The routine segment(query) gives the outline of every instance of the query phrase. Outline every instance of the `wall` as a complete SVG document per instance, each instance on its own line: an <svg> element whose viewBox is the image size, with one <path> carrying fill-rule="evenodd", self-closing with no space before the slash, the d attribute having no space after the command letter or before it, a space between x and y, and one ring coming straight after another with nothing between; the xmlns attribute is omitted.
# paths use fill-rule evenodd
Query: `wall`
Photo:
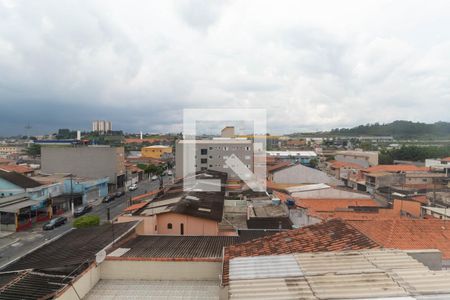
<svg viewBox="0 0 450 300"><path fill-rule="evenodd" d="M25 189L24 189L1 178L0 179L0 196L1 198L3 193L5 197L18 194L25 192Z"/></svg>
<svg viewBox="0 0 450 300"><path fill-rule="evenodd" d="M232 140L227 142L209 141L203 140L205 141L197 141L195 152L196 158L195 162L197 171L200 171L202 167L212 170L226 172L229 176L229 178L233 178L240 179L230 168L226 167L224 168L226 157L228 157L232 154L234 154L246 165L248 165L249 169L253 171L253 143L249 140ZM192 145L189 141L180 141L176 143L175 170L177 179L183 177L183 164L188 162L187 156L190 152L189 150ZM208 154L201 154L201 149L206 149ZM201 163L201 159L206 159L208 163Z"/></svg>
<svg viewBox="0 0 450 300"><path fill-rule="evenodd" d="M101 279L137 280L218 280L221 273L222 262L179 261L147 261L143 260L139 261L131 260L109 260L107 259L100 265L101 269Z"/></svg>
<svg viewBox="0 0 450 300"><path fill-rule="evenodd" d="M124 147L79 147L53 146L43 146L41 150L41 171L48 174L59 173L71 173L76 176L94 178L109 177L111 183L115 183L117 176L125 173L124 158Z"/></svg>
<svg viewBox="0 0 450 300"><path fill-rule="evenodd" d="M157 222L158 234L171 235L180 235L180 227L182 223L184 226L184 235L207 235L214 236L218 235L218 223L212 220L194 217L191 216L173 213L165 213L157 215ZM167 224L172 223L172 229L168 229Z"/></svg>
<svg viewBox="0 0 450 300"><path fill-rule="evenodd" d="M150 146L148 147L144 147L141 149L141 153L142 157L152 158L159 159L166 153L172 154L172 148L168 146L166 147L154 147Z"/></svg>
<svg viewBox="0 0 450 300"><path fill-rule="evenodd" d="M321 183L336 185L339 181L329 176L325 173L319 170L301 165L300 163L296 165L273 172L272 178L273 182L278 183L292 184Z"/></svg>
<svg viewBox="0 0 450 300"><path fill-rule="evenodd" d="M61 294L56 297L56 299L63 300L70 300L82 298L87 295L88 292L97 284L100 279L100 266L93 265L91 268L84 272L78 280L74 284L73 282L73 286L68 286Z"/></svg>
<svg viewBox="0 0 450 300"><path fill-rule="evenodd" d="M128 216L124 215L118 217L117 222L120 223L134 221L142 221L142 227L141 225L136 228L136 233L139 235L152 235L157 234L157 231L155 231L155 225L157 225L157 221L156 216Z"/></svg>

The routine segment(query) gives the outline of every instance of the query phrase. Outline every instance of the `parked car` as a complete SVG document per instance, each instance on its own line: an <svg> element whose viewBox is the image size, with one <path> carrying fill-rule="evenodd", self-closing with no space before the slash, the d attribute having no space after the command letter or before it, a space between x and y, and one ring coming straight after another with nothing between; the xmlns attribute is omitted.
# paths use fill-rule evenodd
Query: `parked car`
<svg viewBox="0 0 450 300"><path fill-rule="evenodd" d="M125 193L122 189L121 191L117 191L115 195L116 198L123 196Z"/></svg>
<svg viewBox="0 0 450 300"><path fill-rule="evenodd" d="M75 209L74 213L74 217L78 217L83 215L92 210L92 206L90 205L86 205L79 207L76 209Z"/></svg>
<svg viewBox="0 0 450 300"><path fill-rule="evenodd" d="M133 191L138 189L136 188L138 188L136 184L132 184L129 188L129 191Z"/></svg>
<svg viewBox="0 0 450 300"><path fill-rule="evenodd" d="M110 194L106 196L105 196L102 201L104 203L108 203L114 200L116 196L115 194Z"/></svg>
<svg viewBox="0 0 450 300"><path fill-rule="evenodd" d="M152 182L153 181L158 180L158 176L155 175L151 177Z"/></svg>
<svg viewBox="0 0 450 300"><path fill-rule="evenodd" d="M52 219L48 222L44 224L43 229L44 230L52 230L55 228L65 224L67 222L67 218L63 216L55 218Z"/></svg>

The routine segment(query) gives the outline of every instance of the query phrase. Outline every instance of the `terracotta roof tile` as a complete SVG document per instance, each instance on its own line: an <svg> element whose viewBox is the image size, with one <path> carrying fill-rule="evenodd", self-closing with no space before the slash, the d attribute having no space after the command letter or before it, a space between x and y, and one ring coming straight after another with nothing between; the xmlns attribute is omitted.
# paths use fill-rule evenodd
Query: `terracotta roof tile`
<svg viewBox="0 0 450 300"><path fill-rule="evenodd" d="M236 257L251 256L274 255L278 255L290 253L309 252L336 251L378 248L381 246L361 233L353 227L341 220L336 219L330 221L305 227L299 229L284 231L270 236L257 239L244 243L226 247L224 251L223 278L223 283L228 285L229 275L229 260Z"/></svg>
<svg viewBox="0 0 450 300"><path fill-rule="evenodd" d="M378 166L374 166L361 170L364 172L370 173L375 172L404 172L423 171L428 171L431 169L428 167L420 167L413 165L376 165Z"/></svg>
<svg viewBox="0 0 450 300"><path fill-rule="evenodd" d="M350 162L336 161L331 161L331 164L330 164L332 168L349 168L358 169L362 169L365 167L359 164Z"/></svg>
<svg viewBox="0 0 450 300"><path fill-rule="evenodd" d="M439 249L442 253L444 259L450 259L450 225L448 221L435 219L419 219L415 220L407 219L399 219L395 220L381 220L359 221L346 221L363 234L384 247L401 249L405 250L410 249Z"/></svg>
<svg viewBox="0 0 450 300"><path fill-rule="evenodd" d="M1 170L9 172L16 172L22 174L30 173L33 172L33 169L27 166L19 165L1 165L0 167L0 171Z"/></svg>

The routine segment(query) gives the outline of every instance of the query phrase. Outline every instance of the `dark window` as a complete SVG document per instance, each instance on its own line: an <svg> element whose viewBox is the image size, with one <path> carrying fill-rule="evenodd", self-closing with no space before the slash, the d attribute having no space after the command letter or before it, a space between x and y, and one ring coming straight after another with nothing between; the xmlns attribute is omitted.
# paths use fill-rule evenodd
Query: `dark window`
<svg viewBox="0 0 450 300"><path fill-rule="evenodd" d="M167 229L172 229L172 223L168 223L167 225Z"/></svg>
<svg viewBox="0 0 450 300"><path fill-rule="evenodd" d="M157 231L157 225L155 225L155 231Z"/></svg>
<svg viewBox="0 0 450 300"><path fill-rule="evenodd" d="M184 235L184 225L182 222L180 225L180 235Z"/></svg>
<svg viewBox="0 0 450 300"><path fill-rule="evenodd" d="M201 155L207 155L208 150L206 149L201 149Z"/></svg>
<svg viewBox="0 0 450 300"><path fill-rule="evenodd" d="M214 147L209 147L209 150L212 150L213 148Z"/></svg>
<svg viewBox="0 0 450 300"><path fill-rule="evenodd" d="M207 170L207 167L201 167L201 171L203 171Z"/></svg>
<svg viewBox="0 0 450 300"><path fill-rule="evenodd" d="M202 158L201 161L202 164L206 164L207 163L207 159L206 158Z"/></svg>
<svg viewBox="0 0 450 300"><path fill-rule="evenodd" d="M209 165L210 168L214 166L213 165Z"/></svg>

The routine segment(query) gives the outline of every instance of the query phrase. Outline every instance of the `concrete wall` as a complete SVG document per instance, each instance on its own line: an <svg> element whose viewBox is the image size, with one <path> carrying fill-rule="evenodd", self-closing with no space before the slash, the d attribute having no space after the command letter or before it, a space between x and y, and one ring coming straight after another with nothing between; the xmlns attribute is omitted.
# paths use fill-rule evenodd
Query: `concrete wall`
<svg viewBox="0 0 450 300"><path fill-rule="evenodd" d="M173 213L166 213L157 215L157 222L158 234L171 235L181 235L180 229L182 223L184 227L184 235L192 235L213 236L218 235L218 223L212 220L206 219L185 215ZM172 229L168 229L168 225L170 222L172 225Z"/></svg>
<svg viewBox="0 0 450 300"><path fill-rule="evenodd" d="M335 156L335 160L356 163L362 165L365 167L378 165L378 160L379 156L378 152L374 151L338 151Z"/></svg>
<svg viewBox="0 0 450 300"><path fill-rule="evenodd" d="M271 177L273 182L277 183L294 184L306 184L323 183L328 184L335 185L340 182L334 178L327 175L326 173L316 169L297 164L296 165L273 172Z"/></svg>
<svg viewBox="0 0 450 300"><path fill-rule="evenodd" d="M87 295L88 292L97 284L100 279L100 266L93 266L85 272L74 284L73 282L73 286L68 286L61 294L56 297L56 299L63 300L70 300L82 298Z"/></svg>
<svg viewBox="0 0 450 300"><path fill-rule="evenodd" d="M218 280L221 273L222 262L203 262L181 261L143 261L121 260L106 260L100 265L101 269L101 279L141 280Z"/></svg>
<svg viewBox="0 0 450 300"><path fill-rule="evenodd" d="M41 171L48 174L57 173L71 173L77 176L93 178L109 177L111 183L116 183L117 176L125 173L124 156L124 147L89 147L43 146L41 150Z"/></svg>

